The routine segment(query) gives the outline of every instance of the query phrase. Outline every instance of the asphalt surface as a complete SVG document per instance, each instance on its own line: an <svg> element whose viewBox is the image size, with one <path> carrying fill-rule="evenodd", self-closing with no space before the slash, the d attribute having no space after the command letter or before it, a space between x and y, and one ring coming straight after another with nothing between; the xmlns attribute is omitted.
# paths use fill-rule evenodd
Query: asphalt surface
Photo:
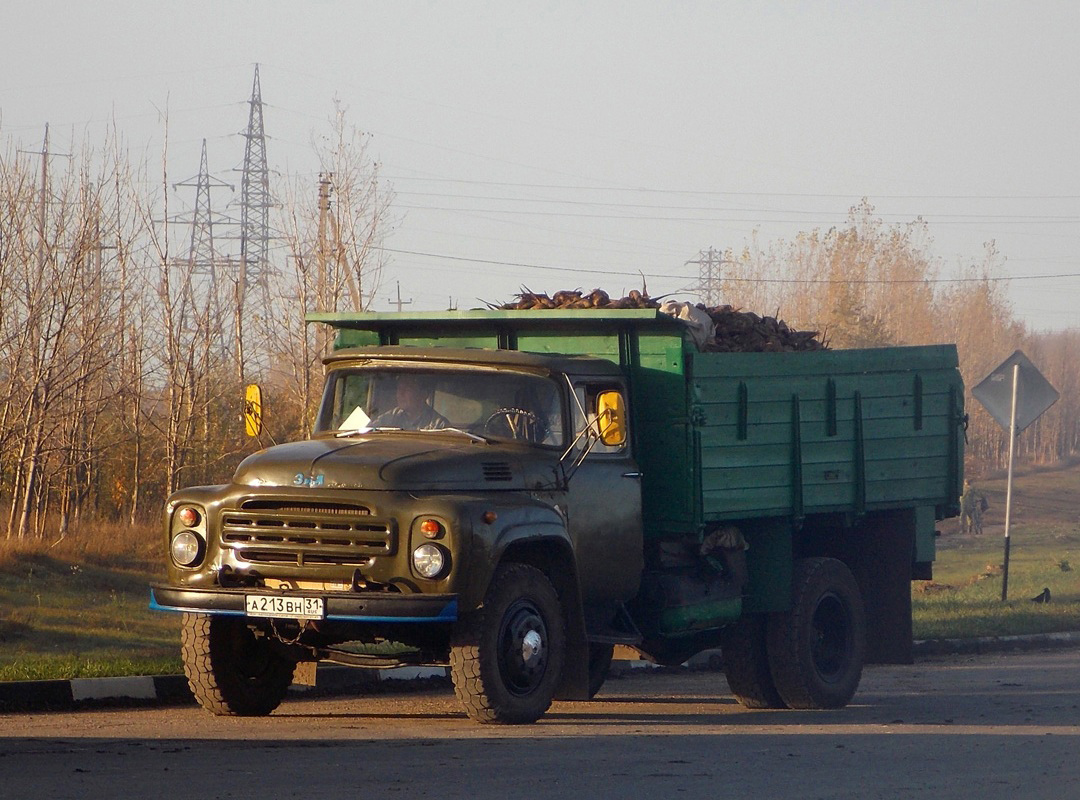
<svg viewBox="0 0 1080 800"><path fill-rule="evenodd" d="M508 727L480 726L466 719L444 681L417 682L410 691L380 692L358 697L289 698L271 717L251 719L216 718L193 706L0 715L0 797L97 798L351 798L362 796L487 800L508 798L614 797L624 800L673 796L720 798L890 798L1067 800L1080 797L1080 654L1074 649L1025 653L930 656L913 665L868 667L853 704L836 712L750 711L733 702L721 673L706 671L633 670L605 685L595 703L558 702L537 725Z"/></svg>

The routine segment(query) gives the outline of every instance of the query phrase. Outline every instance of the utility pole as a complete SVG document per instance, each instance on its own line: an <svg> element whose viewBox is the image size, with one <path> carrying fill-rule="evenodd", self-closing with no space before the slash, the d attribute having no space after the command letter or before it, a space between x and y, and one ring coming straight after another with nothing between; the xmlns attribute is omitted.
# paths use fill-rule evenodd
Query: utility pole
<svg viewBox="0 0 1080 800"><path fill-rule="evenodd" d="M411 298L407 300L402 299L400 288L400 281L396 281L396 301L392 300L390 302L391 305L395 305L398 313L402 312L404 305L412 304L414 302Z"/></svg>
<svg viewBox="0 0 1080 800"><path fill-rule="evenodd" d="M316 308L320 310L337 310L328 303L327 292L327 223L331 205L332 183L333 173L319 173L318 208L319 215L318 224L316 262L317 269L316 282Z"/></svg>
<svg viewBox="0 0 1080 800"><path fill-rule="evenodd" d="M697 260L688 260L685 264L697 264L699 268L699 276L697 285L693 289L697 291L702 302L709 307L715 307L721 305L722 265L725 261L721 252L711 246L708 250L700 251Z"/></svg>

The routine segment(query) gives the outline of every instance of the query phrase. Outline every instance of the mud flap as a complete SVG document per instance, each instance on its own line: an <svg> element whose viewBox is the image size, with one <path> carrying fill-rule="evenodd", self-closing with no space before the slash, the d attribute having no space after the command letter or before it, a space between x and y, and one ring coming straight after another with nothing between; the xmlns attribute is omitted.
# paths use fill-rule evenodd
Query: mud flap
<svg viewBox="0 0 1080 800"><path fill-rule="evenodd" d="M856 549L853 570L864 600L867 622L866 663L891 664L909 664L913 662L913 648L911 594L912 566L915 541L915 514L914 509L868 516L857 530Z"/></svg>
<svg viewBox="0 0 1080 800"><path fill-rule="evenodd" d="M564 597L563 604L565 611L566 635L566 651L561 678L554 695L555 700L581 700L586 701L590 699L589 684L589 649L584 618L581 607L580 599L575 591L572 598Z"/></svg>

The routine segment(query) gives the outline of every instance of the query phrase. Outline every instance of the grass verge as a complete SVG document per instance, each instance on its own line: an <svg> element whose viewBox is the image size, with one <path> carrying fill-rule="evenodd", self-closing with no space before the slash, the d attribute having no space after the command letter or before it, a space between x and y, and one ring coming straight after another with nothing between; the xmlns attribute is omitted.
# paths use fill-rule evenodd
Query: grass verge
<svg viewBox="0 0 1080 800"><path fill-rule="evenodd" d="M56 545L4 543L0 551L0 681L178 673L181 669L179 654L179 615L150 612L148 583L160 577L157 532L148 528L121 529L101 527L85 531Z"/></svg>
<svg viewBox="0 0 1080 800"><path fill-rule="evenodd" d="M977 484L986 493L990 501L982 536L961 534L955 520L942 523L933 581L913 583L913 613L915 638L922 639L1015 635L1080 630L1080 501L1080 465L1054 470L1033 470L1015 478L1007 603L1001 600L1003 576L1005 484L1003 477ZM1051 602L1043 604L1030 601L1049 588Z"/></svg>

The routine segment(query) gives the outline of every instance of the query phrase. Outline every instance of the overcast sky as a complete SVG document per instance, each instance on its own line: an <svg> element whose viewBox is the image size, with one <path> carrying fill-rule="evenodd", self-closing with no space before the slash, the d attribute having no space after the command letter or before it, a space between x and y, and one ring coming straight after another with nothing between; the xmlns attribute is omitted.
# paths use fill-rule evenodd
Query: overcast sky
<svg viewBox="0 0 1080 800"><path fill-rule="evenodd" d="M615 294L639 286L643 272L653 295L692 287L698 267L685 263L708 247L741 249L755 233L762 242L843 223L849 207L866 196L888 223L926 218L946 277L983 258L983 242L997 241L1016 314L1037 329L1080 327L1080 2L439 2L231 2L227 0L54 2L5 0L0 43L0 136L37 150L48 122L54 151L69 152L74 139L101 142L106 121L114 117L132 148L157 162L163 135L159 110L169 108L169 180L181 181L197 174L200 142L207 139L211 173L238 186L253 69L259 63L271 168L316 177L308 143L340 99L352 123L371 135L369 147L397 194L388 265L374 308L388 311L397 283L414 310L508 300L523 284L540 291L601 286ZM231 198L225 191L213 197L222 212ZM181 189L175 202L193 202L192 191Z"/></svg>

